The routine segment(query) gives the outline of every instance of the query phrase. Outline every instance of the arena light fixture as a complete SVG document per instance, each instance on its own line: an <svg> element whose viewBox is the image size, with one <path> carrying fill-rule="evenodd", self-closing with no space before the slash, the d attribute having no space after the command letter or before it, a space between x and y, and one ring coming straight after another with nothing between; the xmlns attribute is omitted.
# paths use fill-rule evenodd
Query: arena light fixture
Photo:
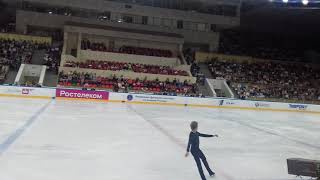
<svg viewBox="0 0 320 180"><path fill-rule="evenodd" d="M309 1L310 0L302 0L302 4L304 5L308 5Z"/></svg>
<svg viewBox="0 0 320 180"><path fill-rule="evenodd" d="M288 3L288 0L282 0L284 4L285 3Z"/></svg>

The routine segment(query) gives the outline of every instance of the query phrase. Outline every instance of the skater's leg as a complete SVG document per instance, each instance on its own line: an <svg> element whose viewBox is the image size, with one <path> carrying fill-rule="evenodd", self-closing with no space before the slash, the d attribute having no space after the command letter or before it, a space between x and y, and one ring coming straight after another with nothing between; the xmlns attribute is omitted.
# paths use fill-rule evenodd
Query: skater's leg
<svg viewBox="0 0 320 180"><path fill-rule="evenodd" d="M210 168L205 156L201 150L200 150L199 154L199 158L201 159L209 174L210 175L214 175L215 174Z"/></svg>
<svg viewBox="0 0 320 180"><path fill-rule="evenodd" d="M199 173L202 179L202 180L206 180L205 175L204 175L200 159L199 154L200 153L192 153L193 156L196 162Z"/></svg>

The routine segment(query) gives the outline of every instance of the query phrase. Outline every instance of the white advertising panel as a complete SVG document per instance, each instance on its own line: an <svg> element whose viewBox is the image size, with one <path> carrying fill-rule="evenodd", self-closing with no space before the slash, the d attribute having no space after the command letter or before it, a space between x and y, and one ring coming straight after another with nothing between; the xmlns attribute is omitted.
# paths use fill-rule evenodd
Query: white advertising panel
<svg viewBox="0 0 320 180"><path fill-rule="evenodd" d="M137 102L154 103L159 103L176 104L186 104L187 102L185 97L169 96L154 95L140 94L127 94L125 100L125 101L130 102Z"/></svg>
<svg viewBox="0 0 320 180"><path fill-rule="evenodd" d="M0 94L2 95L6 95L11 96L9 95L18 96L22 96L39 97L55 97L56 90L54 89L43 88L25 87L7 86L0 86Z"/></svg>
<svg viewBox="0 0 320 180"><path fill-rule="evenodd" d="M118 93L108 93L110 102L127 102L151 104L157 104L180 105L206 107L214 107L242 109L263 109L291 111L310 112L320 112L320 105L305 104L291 103L269 102L263 101L255 101L232 99L208 98L178 97L180 96L167 96L144 94ZM56 97L56 92L59 92L59 89L41 88L27 87L5 86L0 86L0 95L8 96L29 97L52 98Z"/></svg>

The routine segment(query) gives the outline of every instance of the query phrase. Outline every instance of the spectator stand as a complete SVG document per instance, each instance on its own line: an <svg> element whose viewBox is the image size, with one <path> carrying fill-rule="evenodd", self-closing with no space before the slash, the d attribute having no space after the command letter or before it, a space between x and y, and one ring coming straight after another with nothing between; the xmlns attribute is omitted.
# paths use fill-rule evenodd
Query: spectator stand
<svg viewBox="0 0 320 180"><path fill-rule="evenodd" d="M82 87L88 89L105 89L112 90L115 92L135 92L150 93L176 96L177 95L190 96L192 97L199 96L197 86L196 84L186 81L182 82L175 79L172 82L168 79L164 81L157 79L151 80L146 77L142 79L138 78L133 79L129 77L118 77L114 75L108 76L101 76L98 74L91 72L72 71L66 72L60 70L58 83L60 87Z"/></svg>
<svg viewBox="0 0 320 180"><path fill-rule="evenodd" d="M65 26L65 35L64 50L62 54L67 55L71 55L71 51L77 52L72 55L79 59L86 60L88 59L93 60L113 59L113 61L146 64L169 66L177 66L181 64L180 59L177 57L181 54L180 49L183 43L183 37L175 34L163 34L163 33L138 30L133 31L132 29L119 28L104 26L86 24L72 23Z"/></svg>
<svg viewBox="0 0 320 180"><path fill-rule="evenodd" d="M104 60L100 61L90 60L88 65L88 60L84 60L78 59L70 55L62 55L61 65L60 70L67 71L81 69L81 71L96 72L102 75L107 75L114 74L118 76L132 77L137 78L143 78L146 76L153 79L157 78L161 80L165 80L169 78L171 80L178 79L176 80L184 81L186 80L192 82L196 82L196 78L192 77L188 69L189 67L188 65L184 65L177 67L171 68L173 67L167 66L157 65L143 64L129 63Z"/></svg>
<svg viewBox="0 0 320 180"><path fill-rule="evenodd" d="M192 77L190 70L190 65L183 65L177 57L183 53L180 50L184 41L180 35L162 33L128 29L75 23L67 23L64 29L65 33L65 39L59 71L59 82L60 86L71 86L101 88L113 89L114 91L118 91L117 86L121 91L121 87L125 87L127 81L131 82L138 79L138 84L144 83L144 86L131 86L131 90L139 92L186 94L193 96L197 95L196 77ZM108 81L114 78L121 80L121 84L115 85L113 80L111 84L99 84L101 79L107 78ZM84 75L93 75L90 79ZM71 83L72 78L78 80ZM85 79L91 83L84 83ZM100 77L98 80L93 77Z"/></svg>
<svg viewBox="0 0 320 180"><path fill-rule="evenodd" d="M59 70L60 73L62 71L67 72L72 71L94 73L101 76L105 76L110 77L108 76L116 75L117 77L134 78L144 79L146 77L151 80L159 79L161 81L165 81L168 79L171 81L177 80L182 82L186 81L192 83L196 83L196 77L184 76L169 75L155 74L141 73L128 70L108 70L90 69L86 68L70 67L60 67Z"/></svg>
<svg viewBox="0 0 320 180"><path fill-rule="evenodd" d="M70 61L68 61L62 66L67 67L83 68L90 69L106 70L117 71L130 71L138 73L155 74L163 75L184 76L189 76L189 72L182 70L174 69L168 66L149 65L145 64L139 64L127 63L111 61L102 61L88 60L84 62Z"/></svg>
<svg viewBox="0 0 320 180"><path fill-rule="evenodd" d="M2 66L6 66L10 68L2 72L6 72L1 78L5 78L9 71L10 70L14 71L16 73L11 73L10 78L13 81L9 83L13 83L14 76L17 72L15 71L17 71L22 63L25 64L30 64L35 51L37 50L46 49L51 41L51 39L46 37L40 37L25 35L16 34L8 33L0 33L0 63Z"/></svg>
<svg viewBox="0 0 320 180"><path fill-rule="evenodd" d="M278 61L265 60L265 61L253 59L254 58L247 59L243 56L235 60L235 56L228 56L218 55L220 56L215 56L209 61L208 65L213 77L216 78L223 78L227 80L231 86L237 93L241 99L276 99L284 101L311 102L318 101L320 93L319 89L320 69L313 65L297 63Z"/></svg>

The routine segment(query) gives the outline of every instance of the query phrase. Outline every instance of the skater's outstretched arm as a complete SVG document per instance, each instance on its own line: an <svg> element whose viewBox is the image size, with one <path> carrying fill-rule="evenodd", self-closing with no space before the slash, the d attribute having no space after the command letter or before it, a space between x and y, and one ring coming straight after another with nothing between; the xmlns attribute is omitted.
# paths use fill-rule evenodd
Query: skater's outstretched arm
<svg viewBox="0 0 320 180"><path fill-rule="evenodd" d="M198 135L201 137L218 137L218 135L214 135L204 134L198 132Z"/></svg>

